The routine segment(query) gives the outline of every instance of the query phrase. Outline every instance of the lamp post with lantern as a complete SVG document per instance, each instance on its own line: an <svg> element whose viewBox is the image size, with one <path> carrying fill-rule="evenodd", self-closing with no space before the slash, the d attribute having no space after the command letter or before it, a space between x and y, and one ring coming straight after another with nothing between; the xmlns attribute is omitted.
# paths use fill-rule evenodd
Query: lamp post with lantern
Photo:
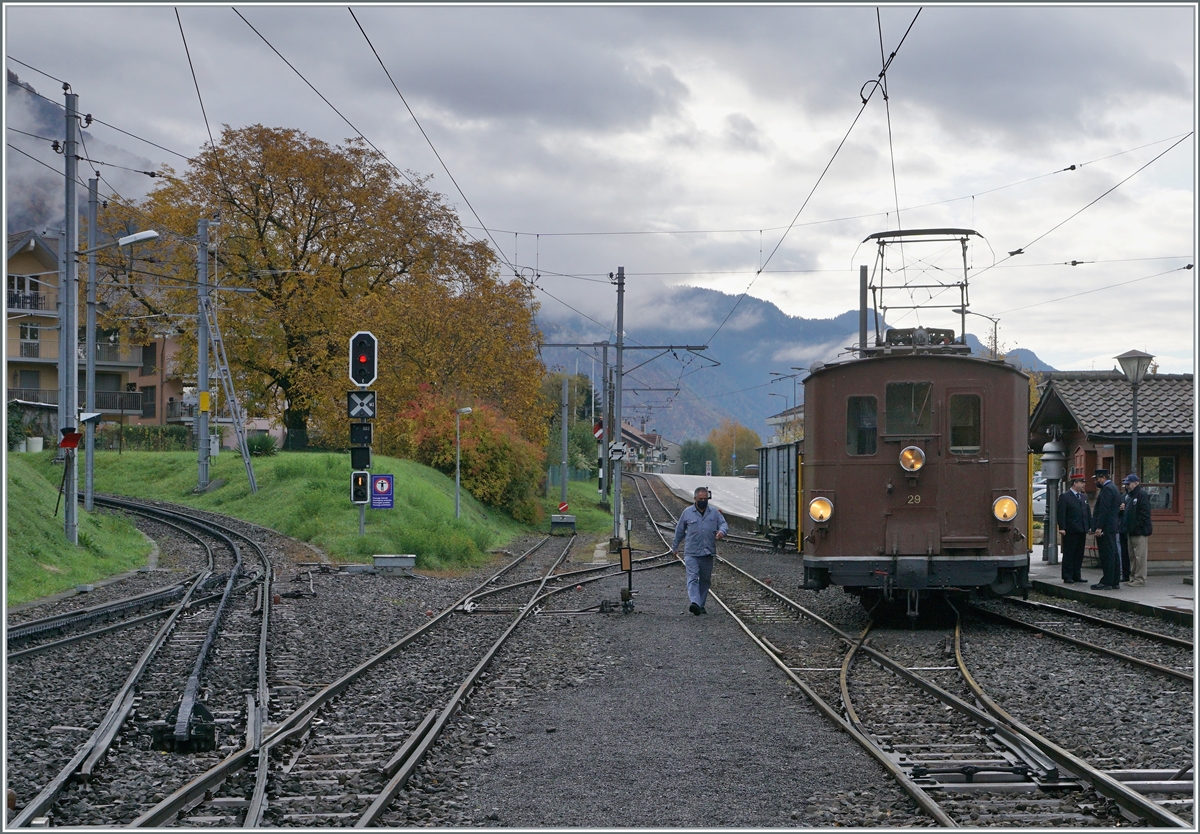
<svg viewBox="0 0 1200 834"><path fill-rule="evenodd" d="M1131 469L1132 474L1139 475L1138 442L1138 389L1155 356L1136 350L1132 350L1114 358L1119 362L1125 378L1131 383L1132 391Z"/></svg>

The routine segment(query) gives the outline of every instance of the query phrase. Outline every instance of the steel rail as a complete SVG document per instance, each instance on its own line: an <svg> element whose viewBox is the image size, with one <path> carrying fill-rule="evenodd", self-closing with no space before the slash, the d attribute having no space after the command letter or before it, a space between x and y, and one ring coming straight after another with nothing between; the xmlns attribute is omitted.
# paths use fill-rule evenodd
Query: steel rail
<svg viewBox="0 0 1200 834"><path fill-rule="evenodd" d="M1134 665L1189 682L1195 681L1193 674L1142 659L1059 632L987 609L971 604L970 609L986 617L1006 624L1018 626L1075 645L1093 652L1112 657Z"/></svg>
<svg viewBox="0 0 1200 834"><path fill-rule="evenodd" d="M1159 642L1194 651L1193 641L1121 623L1088 613L1047 603L1008 597L1002 601L1009 604L1046 611L1106 627Z"/></svg>
<svg viewBox="0 0 1200 834"><path fill-rule="evenodd" d="M265 750L280 743L301 725L311 721L320 707L350 686L355 680L419 638L460 609L466 600L514 568L550 540L547 536L429 620L349 671L310 697L306 702L269 729L264 725L260 750ZM131 822L128 827L156 827L170 820L194 798L197 791L204 792L247 764L254 750L245 748L226 758L175 791ZM257 817L247 814L242 827L253 828L261 824L261 816L265 809L265 796L256 809Z"/></svg>
<svg viewBox="0 0 1200 834"><path fill-rule="evenodd" d="M959 827L957 823L879 747L868 737L843 717L799 677L765 640L761 639L716 593L710 590L710 594L726 611L747 635L790 680L794 683L824 716L852 738L894 778L922 810L944 827L951 828ZM839 635L844 634L835 629Z"/></svg>
<svg viewBox="0 0 1200 834"><path fill-rule="evenodd" d="M196 573L181 581L136 595L105 603L14 625L5 629L6 642L10 646L45 633L83 624L129 610L172 600L182 595L188 583L195 579Z"/></svg>
<svg viewBox="0 0 1200 834"><path fill-rule="evenodd" d="M975 680L967 668L961 650L961 621L955 629L955 657L961 674L974 696L996 720L1027 738L1059 766L1081 780L1089 783L1096 792L1114 801L1134 819L1147 819L1152 825L1190 829L1194 826L1116 779L1095 768L1018 720L993 701Z"/></svg>
<svg viewBox="0 0 1200 834"><path fill-rule="evenodd" d="M134 688L141 678L149 664L166 640L194 592L211 572L213 564L211 548L205 543L209 561L209 569L201 573L188 589L184 597L175 607L168 619L158 631L131 670L125 682L115 697L108 711L89 739L78 749L75 755L23 810L7 824L14 828L27 827L33 820L46 814L85 761L95 762L108 749L100 747L102 739L115 737L115 726L119 728L118 720L123 721L132 705Z"/></svg>
<svg viewBox="0 0 1200 834"><path fill-rule="evenodd" d="M391 778L356 822L354 828L365 828L376 822L409 779L429 750L441 735L447 723L473 688L481 675L516 629L533 610L554 570L564 560L574 544L576 536L572 535L562 551L541 581L530 599L500 636L487 651L456 690L431 726L422 735L419 742L411 746L409 756L397 768Z"/></svg>
<svg viewBox="0 0 1200 834"><path fill-rule="evenodd" d="M809 700L825 717L846 733L886 770L922 810L944 827L955 828L959 825L898 765L866 735L830 705L792 670L773 646L756 634L711 588L710 594L744 632ZM789 599L721 556L716 558L775 596L779 600L792 609L829 629L840 638L853 645L854 639L819 616ZM653 520L639 487L638 492L648 516ZM666 543L661 531L655 528L661 539Z"/></svg>

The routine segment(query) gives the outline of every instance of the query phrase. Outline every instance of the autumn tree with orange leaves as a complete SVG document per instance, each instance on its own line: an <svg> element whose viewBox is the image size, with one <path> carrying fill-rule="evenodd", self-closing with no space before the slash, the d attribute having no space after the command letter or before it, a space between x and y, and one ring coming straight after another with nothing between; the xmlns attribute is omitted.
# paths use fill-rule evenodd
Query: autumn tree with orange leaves
<svg viewBox="0 0 1200 834"><path fill-rule="evenodd" d="M250 415L279 418L288 433L285 448L344 447L347 442L348 339L356 330L371 330L379 339L379 420L376 425L376 448L400 445L400 412L423 385L460 405L487 405L510 419L524 438L540 448L545 443L546 419L538 395L542 372L531 290L519 282L502 280L495 254L484 242L468 238L455 212L428 185L428 179L400 172L357 138L335 146L292 129L253 126L224 129L216 146L204 146L182 174L169 173L136 209L138 227L159 229L163 239L138 254L153 255L154 267L126 268L114 259L109 266L120 277L107 290L111 319L162 322L139 317L195 315L196 233L200 217L212 217L209 273L235 386ZM180 331L184 376L195 374L195 328L186 324ZM130 224L132 215L111 204L107 222Z"/></svg>

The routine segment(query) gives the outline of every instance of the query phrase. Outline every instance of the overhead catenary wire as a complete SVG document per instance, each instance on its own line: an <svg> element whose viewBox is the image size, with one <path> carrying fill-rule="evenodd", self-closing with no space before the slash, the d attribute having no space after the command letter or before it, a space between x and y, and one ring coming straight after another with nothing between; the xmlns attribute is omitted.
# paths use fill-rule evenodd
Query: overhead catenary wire
<svg viewBox="0 0 1200 834"><path fill-rule="evenodd" d="M721 323L706 342L710 344L728 321L766 266L772 259L783 243L827 173L864 112L878 85L876 85L867 96L863 97L862 105L852 122L791 222L752 279ZM900 42L884 64L878 77L884 77L891 63L895 58L920 14L919 8Z"/></svg>
<svg viewBox="0 0 1200 834"><path fill-rule="evenodd" d="M453 175L397 85L360 21L354 13L352 8L347 7L350 14L404 106L450 180L475 218L488 236L500 257L507 261L500 246Z"/></svg>

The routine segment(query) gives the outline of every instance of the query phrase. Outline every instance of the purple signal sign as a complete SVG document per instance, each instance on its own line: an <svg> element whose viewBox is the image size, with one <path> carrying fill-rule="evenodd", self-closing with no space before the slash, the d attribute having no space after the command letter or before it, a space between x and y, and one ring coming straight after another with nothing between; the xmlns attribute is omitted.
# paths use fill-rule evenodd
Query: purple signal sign
<svg viewBox="0 0 1200 834"><path fill-rule="evenodd" d="M393 485L394 486L393 475L371 475L371 496L370 505L371 509L394 509Z"/></svg>

